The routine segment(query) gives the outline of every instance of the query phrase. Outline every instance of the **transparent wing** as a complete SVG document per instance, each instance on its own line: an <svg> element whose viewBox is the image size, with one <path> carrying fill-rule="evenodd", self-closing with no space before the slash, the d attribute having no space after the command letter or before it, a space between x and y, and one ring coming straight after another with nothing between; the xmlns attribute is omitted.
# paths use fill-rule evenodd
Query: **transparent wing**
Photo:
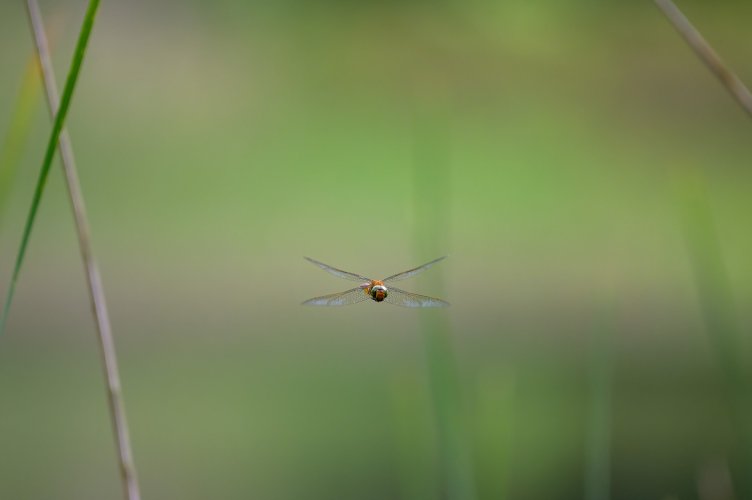
<svg viewBox="0 0 752 500"><path fill-rule="evenodd" d="M443 256L420 266L391 276L381 281L385 282L392 281L397 281L406 279L416 275L422 272L430 267L446 258L446 256Z"/></svg>
<svg viewBox="0 0 752 500"><path fill-rule="evenodd" d="M370 297L365 294L362 288L359 287L342 292L331 294L313 298L305 301L301 305L318 306L341 306L354 304L368 299Z"/></svg>
<svg viewBox="0 0 752 500"><path fill-rule="evenodd" d="M404 307L413 308L443 307L447 307L451 304L443 300L436 298L407 292L393 287L388 287L388 293L384 301L392 304Z"/></svg>
<svg viewBox="0 0 752 500"><path fill-rule="evenodd" d="M370 279L362 276L335 268L323 263L309 257L304 257L305 259L324 270L336 276L347 280L363 282L370 282Z"/></svg>

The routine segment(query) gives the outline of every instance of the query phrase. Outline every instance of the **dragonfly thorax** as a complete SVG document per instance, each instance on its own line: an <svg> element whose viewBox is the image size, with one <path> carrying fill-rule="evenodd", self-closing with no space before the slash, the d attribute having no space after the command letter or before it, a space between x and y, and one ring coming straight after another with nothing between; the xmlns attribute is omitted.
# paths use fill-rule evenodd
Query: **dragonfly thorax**
<svg viewBox="0 0 752 500"><path fill-rule="evenodd" d="M371 286L370 291L371 298L375 301L379 302L383 301L386 297L388 293L387 289L384 285L379 284Z"/></svg>

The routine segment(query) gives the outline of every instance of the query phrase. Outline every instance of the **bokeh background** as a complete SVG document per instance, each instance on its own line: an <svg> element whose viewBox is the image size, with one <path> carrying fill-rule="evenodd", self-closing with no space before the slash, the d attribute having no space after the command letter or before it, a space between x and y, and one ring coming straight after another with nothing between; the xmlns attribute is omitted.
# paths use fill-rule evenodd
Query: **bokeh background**
<svg viewBox="0 0 752 500"><path fill-rule="evenodd" d="M103 1L68 120L112 316L135 455L145 499L605 498L628 499L740 499L733 451L740 440L718 345L748 358L752 294L751 122L650 2L557 0L359 2L286 0L277 2ZM56 162L48 183L5 337L0 339L0 499L118 499L120 488L94 327L63 178ZM454 304L448 311L417 311L366 303L346 308L301 308L300 301L351 286L304 262L303 254L361 274L383 277L445 254L450 258L403 288L441 296ZM29 129L0 213L0 288L5 291L51 125L39 91ZM751 2L685 0L680 6L745 82L752 82ZM6 137L33 48L22 2L0 2L0 137ZM66 74L86 1L41 1L59 80ZM450 405L448 424L463 453L444 453L437 398ZM449 493L444 462L466 470L462 492ZM715 332L713 318L730 320Z"/></svg>

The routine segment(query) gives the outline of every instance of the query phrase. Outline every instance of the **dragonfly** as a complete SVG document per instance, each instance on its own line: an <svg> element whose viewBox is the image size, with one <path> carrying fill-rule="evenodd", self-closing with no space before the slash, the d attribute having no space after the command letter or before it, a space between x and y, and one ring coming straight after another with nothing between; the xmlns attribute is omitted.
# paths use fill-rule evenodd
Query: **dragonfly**
<svg viewBox="0 0 752 500"><path fill-rule="evenodd" d="M341 292L312 298L302 303L303 305L316 306L341 306L355 304L369 299L379 302L384 302L399 306L411 308L448 307L449 303L440 299L408 292L391 286L391 283L413 277L446 258L441 257L415 268L395 274L381 280L372 279L361 275L338 269L308 257L304 257L305 259L329 273L346 280L360 282L360 286Z"/></svg>

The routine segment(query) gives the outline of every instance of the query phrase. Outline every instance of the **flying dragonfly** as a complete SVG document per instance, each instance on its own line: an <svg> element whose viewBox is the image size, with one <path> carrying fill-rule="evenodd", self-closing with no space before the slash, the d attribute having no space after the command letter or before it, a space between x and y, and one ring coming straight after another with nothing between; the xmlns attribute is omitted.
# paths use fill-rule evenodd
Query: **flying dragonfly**
<svg viewBox="0 0 752 500"><path fill-rule="evenodd" d="M414 276L424 271L447 257L441 257L420 266L388 277L381 280L376 280L353 273L338 269L308 257L304 258L310 262L333 275L344 279L362 283L357 287L341 292L313 298L302 303L303 305L318 306L340 306L354 304L370 299L379 302L385 302L395 305L412 308L441 307L448 307L449 303L440 299L408 292L391 286L387 287L391 282L403 280Z"/></svg>

